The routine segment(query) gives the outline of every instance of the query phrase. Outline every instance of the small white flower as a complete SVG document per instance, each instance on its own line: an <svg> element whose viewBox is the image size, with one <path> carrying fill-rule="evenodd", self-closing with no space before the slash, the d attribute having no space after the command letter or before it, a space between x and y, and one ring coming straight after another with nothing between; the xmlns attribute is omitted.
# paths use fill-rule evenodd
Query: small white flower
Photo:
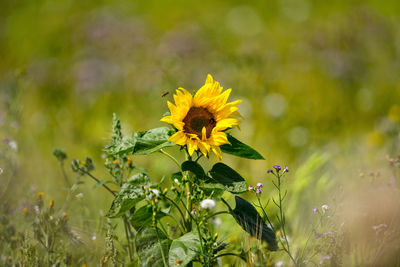
<svg viewBox="0 0 400 267"><path fill-rule="evenodd" d="M82 197L84 196L83 193L80 193L74 196L78 199L84 198Z"/></svg>
<svg viewBox="0 0 400 267"><path fill-rule="evenodd" d="M96 233L93 233L91 240L94 241L98 238L97 237Z"/></svg>
<svg viewBox="0 0 400 267"><path fill-rule="evenodd" d="M151 199L155 196L153 195L158 196L159 196L159 190L155 189L150 189L150 193L151 192L147 197L149 199Z"/></svg>
<svg viewBox="0 0 400 267"><path fill-rule="evenodd" d="M176 178L175 177L174 182L178 184L179 182L180 181Z"/></svg>
<svg viewBox="0 0 400 267"><path fill-rule="evenodd" d="M202 209L210 210L215 208L216 206L216 202L214 200L210 199L203 199L205 200L201 201L200 206Z"/></svg>
<svg viewBox="0 0 400 267"><path fill-rule="evenodd" d="M39 206L36 205L33 207L36 213L37 214L41 213L40 212Z"/></svg>
<svg viewBox="0 0 400 267"><path fill-rule="evenodd" d="M283 261L279 261L275 263L275 265L276 267L280 267L284 265L284 262Z"/></svg>
<svg viewBox="0 0 400 267"><path fill-rule="evenodd" d="M323 211L325 211L329 209L329 206L325 204L326 205L322 205L321 207Z"/></svg>
<svg viewBox="0 0 400 267"><path fill-rule="evenodd" d="M16 142L15 141L11 141L7 144L9 144L10 148L16 151L18 148L18 146Z"/></svg>

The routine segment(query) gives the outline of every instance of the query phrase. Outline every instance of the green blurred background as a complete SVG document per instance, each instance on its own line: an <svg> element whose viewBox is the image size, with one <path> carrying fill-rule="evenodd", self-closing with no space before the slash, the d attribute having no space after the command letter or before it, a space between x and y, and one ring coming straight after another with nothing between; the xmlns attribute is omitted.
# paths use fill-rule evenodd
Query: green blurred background
<svg viewBox="0 0 400 267"><path fill-rule="evenodd" d="M118 113L125 133L166 125L158 120L167 109L166 100L171 100L173 91L180 86L192 91L199 88L209 73L226 88L233 88L230 100L243 99L239 107L244 119L239 130L235 130L235 136L254 147L265 157L266 161L251 161L225 156L224 161L238 168L250 183L260 181L269 182L264 171L274 163L287 164L294 172L315 152L328 154L335 167L356 170L371 166L370 162L358 159L362 155L372 159L377 155L399 151L395 141L398 137L400 114L400 2L395 0L343 1L278 0L264 1L132 1L121 0L105 1L39 0L29 1L2 0L0 6L0 135L4 143L2 154L13 153L14 165L0 166L4 172L0 178L6 189L10 199L19 198L32 191L42 191L56 199L63 199L64 183L56 160L51 154L53 147L65 148L70 158L93 157L98 166L97 173L100 177L107 175L102 165L101 150L110 135L112 112ZM136 164L149 170L152 178L158 180L166 171L174 172L174 165L160 155L133 159ZM110 200L101 189L93 190L91 181L84 188L87 214L95 214L109 205Z"/></svg>

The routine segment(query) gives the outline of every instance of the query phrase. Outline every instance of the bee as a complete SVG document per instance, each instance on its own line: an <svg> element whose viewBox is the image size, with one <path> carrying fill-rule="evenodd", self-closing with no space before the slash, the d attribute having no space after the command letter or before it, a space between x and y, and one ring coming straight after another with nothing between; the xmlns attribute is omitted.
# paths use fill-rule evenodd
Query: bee
<svg viewBox="0 0 400 267"><path fill-rule="evenodd" d="M168 95L169 93L170 92L166 91L162 93L162 97L164 97Z"/></svg>

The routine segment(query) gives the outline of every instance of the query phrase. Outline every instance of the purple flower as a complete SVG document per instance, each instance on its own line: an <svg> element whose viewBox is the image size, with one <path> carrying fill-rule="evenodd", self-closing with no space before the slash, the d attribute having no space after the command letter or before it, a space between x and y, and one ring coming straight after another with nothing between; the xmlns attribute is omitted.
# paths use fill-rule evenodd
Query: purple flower
<svg viewBox="0 0 400 267"><path fill-rule="evenodd" d="M314 208L312 210L313 214L314 213L318 212L318 210L316 206L314 206Z"/></svg>
<svg viewBox="0 0 400 267"><path fill-rule="evenodd" d="M278 171L282 170L281 169L280 165L272 165L274 166L272 167Z"/></svg>
<svg viewBox="0 0 400 267"><path fill-rule="evenodd" d="M321 207L323 211L325 211L329 209L329 206L325 204L326 205L322 205Z"/></svg>
<svg viewBox="0 0 400 267"><path fill-rule="evenodd" d="M254 188L250 185L249 184L248 190L252 190Z"/></svg>
<svg viewBox="0 0 400 267"><path fill-rule="evenodd" d="M284 170L285 172L289 172L289 170L287 166L284 166Z"/></svg>
<svg viewBox="0 0 400 267"><path fill-rule="evenodd" d="M256 187L259 188L263 188L263 184L261 183L257 183Z"/></svg>
<svg viewBox="0 0 400 267"><path fill-rule="evenodd" d="M257 194L260 194L261 193L261 189L259 188L257 188L256 191Z"/></svg>
<svg viewBox="0 0 400 267"><path fill-rule="evenodd" d="M266 172L269 173L273 173L273 171L274 170L270 169Z"/></svg>

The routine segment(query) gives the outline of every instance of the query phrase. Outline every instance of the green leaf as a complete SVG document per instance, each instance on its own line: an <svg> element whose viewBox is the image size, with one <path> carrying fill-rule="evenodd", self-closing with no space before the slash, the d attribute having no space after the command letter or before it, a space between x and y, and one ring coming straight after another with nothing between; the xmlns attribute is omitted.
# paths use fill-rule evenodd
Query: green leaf
<svg viewBox="0 0 400 267"><path fill-rule="evenodd" d="M209 172L211 176L207 181L200 186L207 188L216 188L226 190L232 193L242 193L247 190L246 183L243 177L234 170L228 166L222 163L216 163Z"/></svg>
<svg viewBox="0 0 400 267"><path fill-rule="evenodd" d="M110 145L105 148L105 152L109 154L118 154L131 153L135 155L145 155L157 152L164 147L168 147L176 145L175 143L168 141L169 138L175 131L168 127L161 127L146 131L136 132L128 136L124 136L121 140L117 140Z"/></svg>
<svg viewBox="0 0 400 267"><path fill-rule="evenodd" d="M193 232L190 232L172 241L172 243L169 252L169 266L184 266L191 262L201 251L201 246L198 234Z"/></svg>
<svg viewBox="0 0 400 267"><path fill-rule="evenodd" d="M145 174L139 173L131 177L127 182L123 184L120 191L115 198L107 215L108 217L113 218L118 217L122 215L136 205L136 203L143 199L144 197L142 186L150 186L151 184L149 177Z"/></svg>
<svg viewBox="0 0 400 267"><path fill-rule="evenodd" d="M259 239L267 242L269 249L274 251L278 249L275 232L267 226L263 221L261 217L257 211L252 204L240 197L235 196L236 205L234 210L232 210L228 203L224 199L220 198L227 206L230 212L240 226L247 232L251 235L255 236Z"/></svg>
<svg viewBox="0 0 400 267"><path fill-rule="evenodd" d="M150 226L152 223L153 213L151 205L147 205L142 207L135 211L135 212L129 219L132 226L137 230L142 227L145 226ZM156 220L160 219L166 215L166 214L162 212L158 212L156 216Z"/></svg>
<svg viewBox="0 0 400 267"><path fill-rule="evenodd" d="M262 155L252 148L238 140L229 134L227 134L228 141L232 144L231 145L227 144L220 146L222 152L249 159L264 159Z"/></svg>
<svg viewBox="0 0 400 267"><path fill-rule="evenodd" d="M144 227L138 232L135 240L136 250L138 255L141 262L141 266L162 267L164 266L162 257L161 248L166 259L164 260L168 263L168 252L171 242L165 234L159 229L155 227Z"/></svg>
<svg viewBox="0 0 400 267"><path fill-rule="evenodd" d="M198 179L202 180L203 179L207 176L206 175L202 167L197 162L191 161L186 161L182 163L181 167L182 171L189 171L195 174L197 178Z"/></svg>

